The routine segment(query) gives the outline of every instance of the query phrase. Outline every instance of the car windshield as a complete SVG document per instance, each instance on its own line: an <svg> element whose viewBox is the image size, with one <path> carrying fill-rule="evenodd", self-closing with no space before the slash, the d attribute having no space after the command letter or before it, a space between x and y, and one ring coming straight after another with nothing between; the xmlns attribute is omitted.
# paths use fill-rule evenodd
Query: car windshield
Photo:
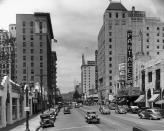
<svg viewBox="0 0 164 131"><path fill-rule="evenodd" d="M90 115L95 114L96 114L96 112L88 112L88 114L92 114Z"/></svg>

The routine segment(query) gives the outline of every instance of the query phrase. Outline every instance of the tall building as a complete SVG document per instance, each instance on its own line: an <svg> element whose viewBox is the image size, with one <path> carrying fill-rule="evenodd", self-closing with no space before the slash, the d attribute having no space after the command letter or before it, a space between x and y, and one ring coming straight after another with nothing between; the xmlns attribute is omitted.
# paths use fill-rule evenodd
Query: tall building
<svg viewBox="0 0 164 131"><path fill-rule="evenodd" d="M82 90L84 98L85 101L92 93L93 90L94 92L95 88L95 61L87 61L87 63L85 63L84 55L82 55L82 59L81 74L81 82Z"/></svg>
<svg viewBox="0 0 164 131"><path fill-rule="evenodd" d="M45 94L49 93L49 89L53 88L52 87L52 81L51 77L52 77L51 63L52 59L51 46L51 40L54 38L53 33L51 22L50 14L48 13L36 12L38 13L30 14L17 14L16 17L16 74L17 72L16 77L17 83L30 83L30 82L34 83L34 84L39 82L40 84L42 81L42 86L47 93L45 93Z"/></svg>
<svg viewBox="0 0 164 131"><path fill-rule="evenodd" d="M103 24L99 32L98 39L98 83L100 91L99 92L102 100L108 100L109 94L113 94L113 90L116 82L119 77L119 64L123 63L127 63L126 71L127 73L126 83L128 82L131 89L133 85L133 67L132 65L133 61L133 57L139 53L137 52L141 52L144 54L148 55L153 58L160 54L164 49L164 23L158 18L150 17L146 17L145 11L136 11L134 6L129 12L121 3L117 2L111 2L105 11L103 19Z"/></svg>
<svg viewBox="0 0 164 131"><path fill-rule="evenodd" d="M0 77L2 77L6 75L7 75L11 78L10 79L14 80L15 76L15 38L14 38L10 36L8 31L1 29L0 32L0 70L1 68L0 73Z"/></svg>
<svg viewBox="0 0 164 131"><path fill-rule="evenodd" d="M95 88L97 92L98 90L98 70L97 61L98 51L96 49L95 54Z"/></svg>

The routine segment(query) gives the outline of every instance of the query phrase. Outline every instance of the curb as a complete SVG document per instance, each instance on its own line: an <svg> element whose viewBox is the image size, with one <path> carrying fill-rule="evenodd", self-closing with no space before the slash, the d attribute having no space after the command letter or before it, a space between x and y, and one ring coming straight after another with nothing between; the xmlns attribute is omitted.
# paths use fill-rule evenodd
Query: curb
<svg viewBox="0 0 164 131"><path fill-rule="evenodd" d="M40 131L38 130L42 127L40 126L38 127L37 127L35 131Z"/></svg>

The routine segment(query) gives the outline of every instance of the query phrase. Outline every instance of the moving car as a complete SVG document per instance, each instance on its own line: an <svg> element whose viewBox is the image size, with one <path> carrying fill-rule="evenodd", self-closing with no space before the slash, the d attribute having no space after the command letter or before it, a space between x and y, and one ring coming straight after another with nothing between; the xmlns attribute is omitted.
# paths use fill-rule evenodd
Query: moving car
<svg viewBox="0 0 164 131"><path fill-rule="evenodd" d="M96 113L95 111L88 111L86 114L85 118L87 123L100 123L100 119Z"/></svg>
<svg viewBox="0 0 164 131"><path fill-rule="evenodd" d="M110 110L109 107L105 106L100 106L99 110L101 114L110 114Z"/></svg>
<svg viewBox="0 0 164 131"><path fill-rule="evenodd" d="M49 126L55 127L54 126L54 122L50 117L50 115L46 113L47 114L44 114L40 115L40 120L41 118L40 125L42 128Z"/></svg>
<svg viewBox="0 0 164 131"><path fill-rule="evenodd" d="M122 106L118 105L117 107L116 105L115 112L115 113L122 114L126 114L127 112L127 110Z"/></svg>
<svg viewBox="0 0 164 131"><path fill-rule="evenodd" d="M70 108L67 106L65 106L63 110L63 113L66 114L71 114Z"/></svg>
<svg viewBox="0 0 164 131"><path fill-rule="evenodd" d="M153 119L159 119L159 121L162 117L159 109L147 109L140 111L138 114L138 115L142 120L144 118L152 120Z"/></svg>
<svg viewBox="0 0 164 131"><path fill-rule="evenodd" d="M109 106L108 106L110 110L115 110L116 104L114 103L110 103Z"/></svg>

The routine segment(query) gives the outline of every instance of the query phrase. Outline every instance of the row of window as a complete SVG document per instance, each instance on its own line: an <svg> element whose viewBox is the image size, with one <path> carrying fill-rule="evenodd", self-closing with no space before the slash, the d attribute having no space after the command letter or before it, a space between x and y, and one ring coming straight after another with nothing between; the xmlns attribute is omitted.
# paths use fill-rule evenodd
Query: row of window
<svg viewBox="0 0 164 131"><path fill-rule="evenodd" d="M160 53L160 52L156 52L158 56ZM148 55L151 53L147 52L147 56Z"/></svg>
<svg viewBox="0 0 164 131"><path fill-rule="evenodd" d="M160 46L156 46L157 49L160 49ZM149 45L147 45L148 50L149 49ZM164 44L162 48L164 49Z"/></svg>
<svg viewBox="0 0 164 131"><path fill-rule="evenodd" d="M23 56L23 60L25 61L26 60L26 56ZM34 61L34 56L31 56L31 60ZM43 60L43 56L40 56L40 60L42 61Z"/></svg>
<svg viewBox="0 0 164 131"><path fill-rule="evenodd" d="M34 47L34 43L32 41L30 44L31 47ZM26 47L27 43L25 42L23 42L23 47ZM40 47L44 46L43 45L42 41L41 43L40 41Z"/></svg>
<svg viewBox="0 0 164 131"><path fill-rule="evenodd" d="M155 28L158 30L160 30L160 27ZM146 27L148 31L150 28L150 27ZM162 27L163 32L164 31L164 27Z"/></svg>
<svg viewBox="0 0 164 131"><path fill-rule="evenodd" d="M119 13L115 12L117 13L113 14L114 16L115 14L115 18L119 18ZM113 18L112 17L112 13L109 13L109 18ZM122 16L122 18L125 18L125 13L123 13Z"/></svg>
<svg viewBox="0 0 164 131"><path fill-rule="evenodd" d="M34 36L32 35L30 35L30 40L34 40ZM39 40L42 40L43 38L41 34L39 37ZM23 36L23 40L26 40L26 36L24 34Z"/></svg>
<svg viewBox="0 0 164 131"><path fill-rule="evenodd" d="M26 21L22 21L22 25L23 27L26 26L27 21L26 23ZM32 28L34 26L34 22L33 21L29 21L31 22L29 23Z"/></svg>
<svg viewBox="0 0 164 131"><path fill-rule="evenodd" d="M26 62L23 62L23 67L26 67ZM34 67L34 63L32 61L31 63L31 67ZM40 66L41 67L43 67L43 63L41 61Z"/></svg>
<svg viewBox="0 0 164 131"><path fill-rule="evenodd" d="M22 33L25 34L26 32L26 28L22 28ZM30 28L30 33L33 34L34 33L34 29L32 28Z"/></svg>

